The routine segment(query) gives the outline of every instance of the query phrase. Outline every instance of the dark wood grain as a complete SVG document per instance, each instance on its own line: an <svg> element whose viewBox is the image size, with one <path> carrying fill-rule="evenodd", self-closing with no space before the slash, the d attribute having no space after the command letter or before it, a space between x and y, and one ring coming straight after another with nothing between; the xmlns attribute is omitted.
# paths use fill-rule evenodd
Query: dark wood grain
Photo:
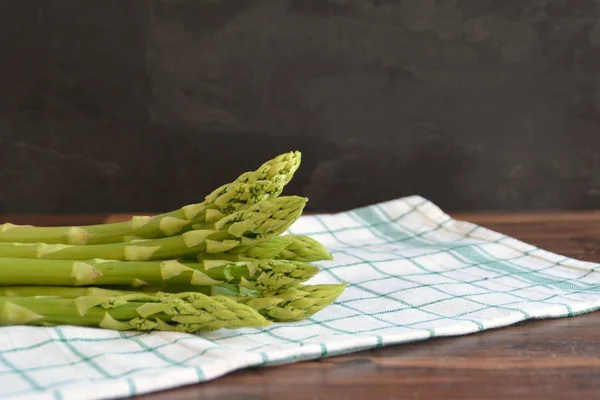
<svg viewBox="0 0 600 400"><path fill-rule="evenodd" d="M341 356L283 366L256 368L235 372L210 382L138 397L145 400L189 400L193 399L224 400L368 399L600 399L600 312L570 318L525 322L512 326L459 337L434 339L423 342L393 346ZM517 238L550 251L588 261L600 261L600 211L583 212L505 213L455 213L453 217L470 221ZM123 215L111 216L97 216L95 221L115 221L128 217ZM37 218L39 223L50 220Z"/></svg>

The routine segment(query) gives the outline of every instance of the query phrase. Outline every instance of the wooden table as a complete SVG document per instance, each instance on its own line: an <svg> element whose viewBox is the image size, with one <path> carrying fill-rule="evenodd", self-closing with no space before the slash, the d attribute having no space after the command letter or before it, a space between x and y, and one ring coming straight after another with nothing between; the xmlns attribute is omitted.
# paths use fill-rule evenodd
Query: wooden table
<svg viewBox="0 0 600 400"><path fill-rule="evenodd" d="M365 399L587 399L600 398L600 312L564 319L524 322L513 326L455 338L439 338L413 344L406 344L284 366L246 369L210 382L142 396L146 400L181 400L185 399L224 400ZM454 213L453 217L470 221L515 237L550 251L584 260L600 262L600 211L560 213ZM125 215L52 217L38 216L0 216L0 220L22 223L51 225L57 223L81 224L124 219Z"/></svg>

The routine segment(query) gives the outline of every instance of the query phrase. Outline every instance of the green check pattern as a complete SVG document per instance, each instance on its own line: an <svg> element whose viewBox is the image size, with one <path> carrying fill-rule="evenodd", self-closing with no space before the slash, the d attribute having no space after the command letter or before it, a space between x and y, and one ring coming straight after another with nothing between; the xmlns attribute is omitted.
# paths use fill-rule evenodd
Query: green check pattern
<svg viewBox="0 0 600 400"><path fill-rule="evenodd" d="M0 329L0 399L84 399L121 398L214 379L232 371L247 367L289 363L442 336L461 335L509 325L527 319L568 317L597 310L600 306L600 275L596 270L599 265L560 256L475 225L452 219L432 203L418 195L332 215L304 216L292 226L290 233L307 234L324 243L333 253L335 260L321 263L323 271L309 283L348 283L348 288L336 303L306 321L290 324L274 324L267 329L224 330L198 335L169 332L139 333L63 326L54 328L8 327Z"/></svg>

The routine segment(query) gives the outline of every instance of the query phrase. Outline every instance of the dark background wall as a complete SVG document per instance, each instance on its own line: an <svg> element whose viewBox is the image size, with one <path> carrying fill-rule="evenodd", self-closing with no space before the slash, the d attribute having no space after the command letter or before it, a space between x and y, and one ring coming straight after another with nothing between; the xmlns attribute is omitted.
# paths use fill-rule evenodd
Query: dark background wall
<svg viewBox="0 0 600 400"><path fill-rule="evenodd" d="M304 153L304 163L287 192L309 196L311 210L325 211L340 210L414 194L425 196L447 210L496 209L600 208L600 2L595 0L362 0L221 0L101 0L0 0L0 213L43 212L163 211L200 200L208 191L281 152L297 149Z"/></svg>

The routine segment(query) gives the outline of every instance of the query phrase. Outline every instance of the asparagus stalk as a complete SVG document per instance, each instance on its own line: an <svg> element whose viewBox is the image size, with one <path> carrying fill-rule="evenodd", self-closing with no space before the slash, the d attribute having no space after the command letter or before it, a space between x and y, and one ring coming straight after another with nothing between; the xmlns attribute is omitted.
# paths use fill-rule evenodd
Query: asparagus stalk
<svg viewBox="0 0 600 400"><path fill-rule="evenodd" d="M251 258L260 258L263 253L268 253L269 258L306 262L311 262L329 260L333 260L332 256L325 246L313 238L303 235L295 235L289 234L272 238L268 241L251 246L247 252L245 248L239 247L225 252L213 254L203 253L198 256L199 260L215 259L236 261Z"/></svg>
<svg viewBox="0 0 600 400"><path fill-rule="evenodd" d="M134 293L130 290L119 290L95 287L69 287L45 285L38 286L32 285L20 286L0 286L0 297L50 297L73 298L84 296L97 296L112 297Z"/></svg>
<svg viewBox="0 0 600 400"><path fill-rule="evenodd" d="M241 245L224 252L212 253L201 253L195 258L199 261L208 260L217 260L240 261L259 259L274 259L288 246L293 242L284 236L274 236L267 240L246 245ZM303 261L301 260L293 260L296 261Z"/></svg>
<svg viewBox="0 0 600 400"><path fill-rule="evenodd" d="M234 284L226 283L224 284L209 286L192 286L188 284L152 285L147 285L134 288L130 285L118 285L107 287L98 287L94 286L82 287L65 286L35 285L0 286L0 297L50 297L73 298L84 296L118 296L126 294L139 293L148 293L152 294L160 292L167 293L173 293L196 292L210 296L223 295L229 297L261 297L263 292L261 291L242 288ZM163 290L167 288L171 290Z"/></svg>
<svg viewBox="0 0 600 400"><path fill-rule="evenodd" d="M306 198L295 196L284 196L253 205L248 209L224 217L214 224L214 230L192 230L176 236L157 239L138 240L121 243L93 245L75 245L36 243L14 243L8 246L0 246L0 257L11 258L31 258L63 260L86 260L98 258L111 260L134 261L167 260L191 255L196 256L201 252L216 253L225 251L241 245L248 245L261 242L286 231L301 215L307 200Z"/></svg>
<svg viewBox="0 0 600 400"><path fill-rule="evenodd" d="M259 313L267 319L276 322L289 322L300 321L310 317L333 303L345 290L347 284L333 284L299 285L295 287L266 292L247 291L247 296L240 296L240 292L236 290L235 285L225 285L200 288L203 294L213 297L225 297L240 304L246 305ZM0 286L0 299L9 299L13 297L22 298L30 297L72 299L83 297L116 297L126 295L134 295L144 293L151 295L158 295L165 294L164 291L152 292L142 292L123 289L115 290L93 287L86 288L49 286ZM181 291L174 290L166 294L186 294L188 287L182 284Z"/></svg>
<svg viewBox="0 0 600 400"><path fill-rule="evenodd" d="M299 167L301 160L301 152L289 152L280 155L262 164L257 170L243 173L234 181L217 188L200 203L187 205L179 209L152 217L146 216L135 216L129 221L114 223L83 226L40 227L32 226L20 226L9 223L0 225L0 242L63 244L81 245L86 244L102 244L123 242L130 238L150 239L171 236L189 230L191 226L196 225L203 229L209 227L211 223L223 216L245 208L250 205L278 197Z"/></svg>
<svg viewBox="0 0 600 400"><path fill-rule="evenodd" d="M289 322L300 321L310 317L331 304L342 294L346 287L346 284L319 284L315 285L299 285L296 287L281 289L269 292L264 292L261 297L231 297L239 303L247 305L257 311L271 321L280 322Z"/></svg>
<svg viewBox="0 0 600 400"><path fill-rule="evenodd" d="M84 261L62 260L45 260L10 258L0 258L0 285L31 285L84 286L129 285L136 287L146 285L186 283L190 285L190 291L195 291L197 286L209 286L227 283L233 283L249 289L264 290L273 290L298 284L306 281L318 273L319 268L306 263L283 260L228 261L212 260L196 263L183 263L176 260L156 261L132 261L88 260Z"/></svg>
<svg viewBox="0 0 600 400"><path fill-rule="evenodd" d="M182 259L191 260L220 260L239 261L259 259L270 259L281 258L277 256L288 246L292 244L292 240L285 238L290 235L274 236L265 241L257 241L250 244L240 245L224 252L212 253L202 253L196 256L186 257ZM33 246L36 244L28 243L22 243L0 242L0 253L3 246ZM136 239L127 241L135 244ZM307 260L295 259L292 261L305 261ZM284 259L290 259L289 256Z"/></svg>
<svg viewBox="0 0 600 400"><path fill-rule="evenodd" d="M291 244L285 247L276 257L278 259L292 260L299 261L310 262L332 260L333 257L326 247L315 239L305 235L293 235L284 235L283 237L291 241Z"/></svg>
<svg viewBox="0 0 600 400"><path fill-rule="evenodd" d="M333 303L343 292L348 286L344 284L331 284L299 285L270 291L250 290L231 284L225 284L202 288L202 293L213 296L218 295L224 295L238 302L249 306L271 321L278 322L292 322L299 321L309 318ZM192 292L194 288L187 284L172 284L174 285L151 286L143 287L142 291L176 293ZM128 292L128 288L123 288L124 292ZM0 296L2 291L0 286Z"/></svg>
<svg viewBox="0 0 600 400"><path fill-rule="evenodd" d="M17 325L53 326L60 325L87 326L115 330L135 330L146 331L155 330L189 332L210 331L225 328L232 329L267 326L270 322L250 307L223 296L208 296L198 293L165 294L133 293L129 294L103 296L101 295L89 296L83 295L72 298L56 297L0 297L0 326Z"/></svg>

